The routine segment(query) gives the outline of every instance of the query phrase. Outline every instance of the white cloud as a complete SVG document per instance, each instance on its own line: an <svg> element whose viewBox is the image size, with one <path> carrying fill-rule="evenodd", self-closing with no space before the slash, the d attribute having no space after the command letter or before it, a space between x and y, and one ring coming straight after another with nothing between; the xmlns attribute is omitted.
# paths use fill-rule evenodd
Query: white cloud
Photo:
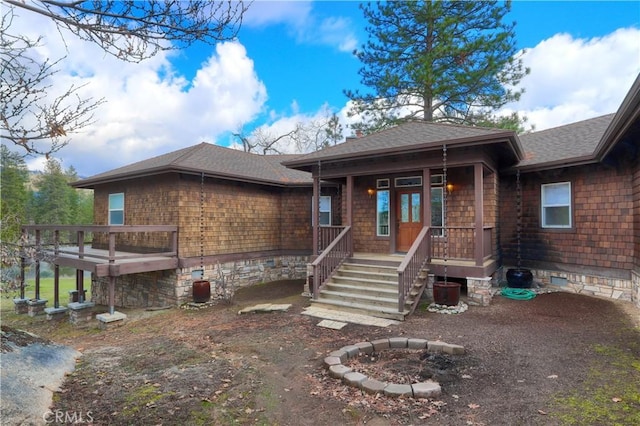
<svg viewBox="0 0 640 426"><path fill-rule="evenodd" d="M636 28L623 28L603 37L588 39L574 38L567 34L557 34L526 51L523 57L524 64L531 69L531 73L522 80L521 86L526 89L519 102L507 106L503 112L518 111L529 118L529 123L535 125L536 131L615 112L640 71L640 30Z"/></svg>
<svg viewBox="0 0 640 426"><path fill-rule="evenodd" d="M37 36L30 28L37 28L43 36L43 45L39 50L42 57L57 58L67 55L59 64L60 71L53 77L51 94L65 90L71 85L86 85L80 92L81 96L107 100L95 113L95 123L80 133L70 135L70 144L54 155L67 167L73 165L81 176L87 176L207 140L215 141L218 136L236 129L244 123L253 120L262 110L267 99L266 88L254 71L253 61L247 56L246 48L238 42L226 42L218 44L192 80L188 81L173 68L168 54L162 52L150 59L138 64L123 62L105 54L99 47L70 36L63 42L51 20L23 12L21 18L14 21L13 31ZM34 160L28 164L36 165L42 162Z"/></svg>
<svg viewBox="0 0 640 426"><path fill-rule="evenodd" d="M299 44L320 44L334 47L343 52L351 53L357 46L357 37L352 29L353 23L350 18L338 16L321 17L313 7L313 3L305 1L265 1L259 0L253 2L246 13L243 24L249 27L265 27L271 25L284 24L288 30L296 39Z"/></svg>

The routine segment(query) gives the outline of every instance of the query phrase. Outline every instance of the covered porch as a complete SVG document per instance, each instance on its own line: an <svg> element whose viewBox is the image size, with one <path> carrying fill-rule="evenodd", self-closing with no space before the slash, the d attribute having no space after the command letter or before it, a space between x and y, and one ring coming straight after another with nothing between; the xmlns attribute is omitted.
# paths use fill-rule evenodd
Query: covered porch
<svg viewBox="0 0 640 426"><path fill-rule="evenodd" d="M512 133L491 129L478 129L422 122L410 122L376 134L350 140L343 144L288 162L287 166L312 172L314 180L313 193L314 236L313 295L316 299L343 264L357 253L370 253L397 257L401 261L396 269L397 312L407 312L407 299L415 306L420 296L411 294L418 288L424 291L426 275L465 279L471 278L489 282L499 265L498 240L498 169L515 164L521 153ZM338 219L340 223L326 223L327 216ZM456 132L467 133L466 137L454 138ZM339 187L337 193L331 193L331 187Z"/></svg>

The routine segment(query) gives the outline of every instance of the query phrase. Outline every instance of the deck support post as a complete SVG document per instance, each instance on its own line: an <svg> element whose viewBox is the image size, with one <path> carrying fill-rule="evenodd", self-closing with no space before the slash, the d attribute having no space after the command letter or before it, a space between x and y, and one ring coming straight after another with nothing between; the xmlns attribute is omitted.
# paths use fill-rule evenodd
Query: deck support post
<svg viewBox="0 0 640 426"><path fill-rule="evenodd" d="M109 314L113 315L115 312L114 306L115 304L115 285L116 277L114 276L110 276L109 279Z"/></svg>

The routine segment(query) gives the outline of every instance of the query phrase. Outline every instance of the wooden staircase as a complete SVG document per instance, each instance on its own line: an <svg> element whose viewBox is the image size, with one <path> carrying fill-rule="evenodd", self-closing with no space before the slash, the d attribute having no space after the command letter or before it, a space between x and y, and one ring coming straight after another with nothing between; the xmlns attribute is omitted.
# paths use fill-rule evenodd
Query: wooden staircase
<svg viewBox="0 0 640 426"><path fill-rule="evenodd" d="M317 307L368 315L376 317L398 320L402 320L414 310L416 301L421 296L426 280L422 280L415 285L405 303L405 308L401 313L398 309L398 276L397 269L401 262L401 258L393 257L374 259L363 257L353 257L346 260L330 280L320 291L317 299L312 300L312 304Z"/></svg>

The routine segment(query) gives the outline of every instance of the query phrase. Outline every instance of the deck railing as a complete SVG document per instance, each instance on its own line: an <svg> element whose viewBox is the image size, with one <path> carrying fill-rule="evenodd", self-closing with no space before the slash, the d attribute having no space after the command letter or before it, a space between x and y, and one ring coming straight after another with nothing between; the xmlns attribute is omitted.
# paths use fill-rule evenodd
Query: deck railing
<svg viewBox="0 0 640 426"><path fill-rule="evenodd" d="M177 256L178 237L177 239L178 226L168 225L139 226L135 225L111 226L90 225L86 226L68 225L29 225L23 227L23 240L47 254L57 257L61 255L69 255L76 256L80 259L86 259L90 258L112 262L133 258L163 256ZM148 234L153 233L168 233L167 240L163 247L153 251L145 247L145 253L137 253L117 254L116 236L120 234L132 234L134 233ZM86 251L86 244L92 242L100 234L106 234L108 255ZM127 251L131 251L131 245L127 244ZM62 238L64 234L68 238Z"/></svg>
<svg viewBox="0 0 640 426"><path fill-rule="evenodd" d="M429 260L430 256L430 246L431 240L430 236L431 232L429 226L424 226L401 263L397 270L398 276L398 308L399 312L403 312L406 298L409 294L414 283Z"/></svg>
<svg viewBox="0 0 640 426"><path fill-rule="evenodd" d="M446 253L447 259L466 260L475 260L479 262L493 254L492 227L483 227L482 253L476 253L476 232L474 227L462 227L455 226L446 228L446 239L444 227L431 227L431 254L432 258L445 258L445 243L448 243Z"/></svg>
<svg viewBox="0 0 640 426"><path fill-rule="evenodd" d="M321 287L328 281L331 276L340 266L345 260L353 255L352 250L352 234L350 226L346 226L337 236L322 252L312 263L313 273L313 298L317 299Z"/></svg>
<svg viewBox="0 0 640 426"><path fill-rule="evenodd" d="M22 227L20 289L20 298L25 299L25 269L29 263L33 262L35 269L35 299L40 299L40 261L48 262L54 265L54 307L59 308L59 267L64 260L64 265L73 267L80 270L86 265L86 261L107 261L110 265L120 260L162 256L177 257L178 247L177 226L108 226L90 225L86 226L68 225L30 225ZM125 233L166 233L168 241L162 247L152 252L145 248L145 253L117 253L116 236ZM105 234L108 241L108 254L87 248L87 244L92 244L98 234ZM81 277L77 275L77 282L81 302L84 294Z"/></svg>

